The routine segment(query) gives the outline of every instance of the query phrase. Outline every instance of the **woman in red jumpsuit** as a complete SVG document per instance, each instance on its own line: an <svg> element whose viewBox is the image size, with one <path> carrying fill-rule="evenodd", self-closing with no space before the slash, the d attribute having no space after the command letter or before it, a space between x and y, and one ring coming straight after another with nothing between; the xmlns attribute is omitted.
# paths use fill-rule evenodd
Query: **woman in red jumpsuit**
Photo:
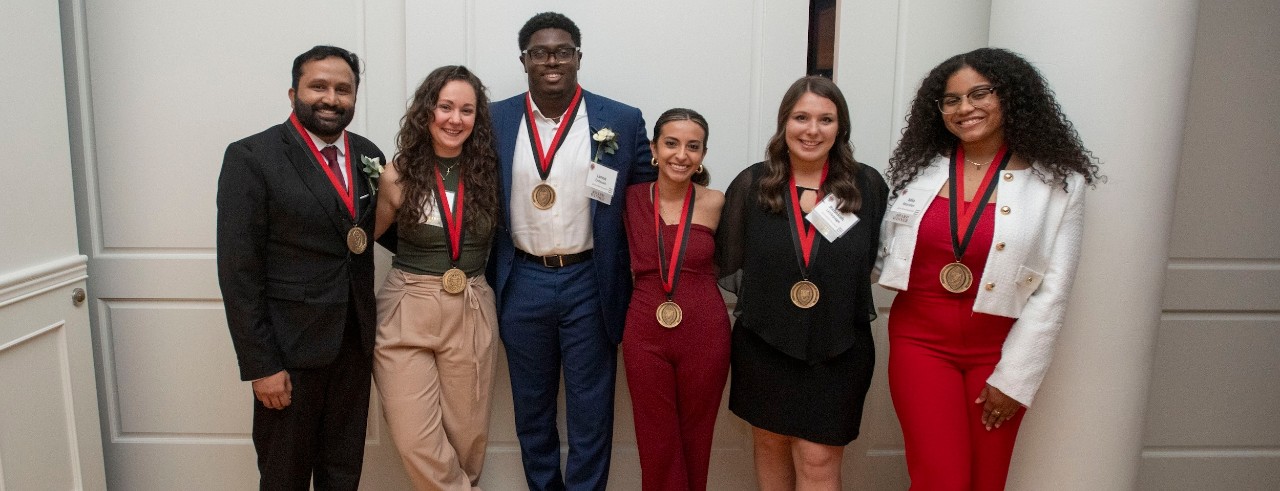
<svg viewBox="0 0 1280 491"><path fill-rule="evenodd" d="M1086 150L1039 73L1024 58L1003 49L985 48L953 57L932 70L921 84L887 173L894 191L882 225L879 284L899 291L889 314L889 386L903 431L908 469L913 490L1003 490L1017 431L1047 369L1063 316L1079 253L1085 188L1099 178L1096 158Z"/></svg>
<svg viewBox="0 0 1280 491"><path fill-rule="evenodd" d="M723 193L705 187L710 177L703 167L708 129L706 120L694 110L677 108L666 111L657 119L651 144L653 163L659 170L657 182L632 185L627 190L626 221L634 283L622 346L628 386L631 396L644 490L705 490L715 421L729 371L730 333L727 309L716 283L714 235L724 201Z"/></svg>

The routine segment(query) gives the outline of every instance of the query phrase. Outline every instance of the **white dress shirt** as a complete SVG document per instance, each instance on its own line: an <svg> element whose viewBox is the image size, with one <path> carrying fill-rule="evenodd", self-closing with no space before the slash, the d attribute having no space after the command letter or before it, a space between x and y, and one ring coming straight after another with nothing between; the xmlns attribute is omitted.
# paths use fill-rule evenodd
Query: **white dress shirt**
<svg viewBox="0 0 1280 491"><path fill-rule="evenodd" d="M546 181L555 191L555 205L544 211L534 206L531 197L534 188L543 182L539 174L539 164L534 158L526 124L522 121L516 138L512 169L512 187L510 207L512 239L517 249L539 256L579 253L593 248L591 205L586 183L591 161L591 132L588 121L586 104L584 100L580 105L571 126L554 158ZM530 103L534 108L534 120L544 150L548 150L560 125L544 115L530 99Z"/></svg>

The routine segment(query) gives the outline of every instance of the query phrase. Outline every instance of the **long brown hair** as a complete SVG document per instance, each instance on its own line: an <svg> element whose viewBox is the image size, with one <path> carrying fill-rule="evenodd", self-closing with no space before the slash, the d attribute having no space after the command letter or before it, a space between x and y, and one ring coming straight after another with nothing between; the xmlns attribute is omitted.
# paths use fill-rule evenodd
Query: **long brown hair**
<svg viewBox="0 0 1280 491"><path fill-rule="evenodd" d="M476 111L473 129L463 146L459 161L463 183L466 189L466 201L465 226L468 231L485 234L492 232L499 212L498 195L497 155L485 87L477 77L465 67L451 65L437 68L428 75L417 89L409 107L401 121L401 128L397 138L397 153L395 158L404 195L404 201L397 214L397 222L404 227L421 221L425 203L435 203L435 168L439 158L435 153L429 127L434 119L434 111L440 92L447 83L456 80L470 84L476 94Z"/></svg>
<svg viewBox="0 0 1280 491"><path fill-rule="evenodd" d="M791 171L789 152L786 142L786 126L792 111L799 100L807 92L832 101L837 109L838 131L828 157L829 165L827 178L822 186L823 194L833 194L841 200L840 211L848 213L857 213L861 206L861 194L858 187L858 176L862 171L862 164L854 160L852 143L850 143L851 125L848 107L840 89L829 79L818 76L806 76L793 83L784 95L777 114L777 127L767 146L764 176L760 180L758 200L766 210L776 213L782 212L786 209L784 195L789 194L788 185Z"/></svg>

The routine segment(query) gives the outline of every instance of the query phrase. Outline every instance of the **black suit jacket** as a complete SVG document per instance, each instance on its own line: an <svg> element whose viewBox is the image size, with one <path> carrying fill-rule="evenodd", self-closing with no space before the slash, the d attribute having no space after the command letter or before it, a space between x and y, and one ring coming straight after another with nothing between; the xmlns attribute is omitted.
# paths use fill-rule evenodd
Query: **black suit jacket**
<svg viewBox="0 0 1280 491"><path fill-rule="evenodd" d="M353 175L355 218L351 215L299 133L288 121L227 146L217 192L217 268L226 313L243 380L256 380L284 369L320 367L332 363L338 354L349 319L357 323L365 353L372 353L376 319L372 241L360 255L349 251L346 240L349 229L358 224L372 238L375 199L361 165L361 156L385 158L371 141L348 132Z"/></svg>

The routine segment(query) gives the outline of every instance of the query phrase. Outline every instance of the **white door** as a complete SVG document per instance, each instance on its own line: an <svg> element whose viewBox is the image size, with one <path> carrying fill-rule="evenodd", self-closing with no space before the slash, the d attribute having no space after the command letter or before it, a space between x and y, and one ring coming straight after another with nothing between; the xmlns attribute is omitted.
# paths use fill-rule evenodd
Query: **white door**
<svg viewBox="0 0 1280 491"><path fill-rule="evenodd" d="M18 0L0 3L0 17L7 25L0 33L0 66L10 67L0 75L0 93L5 94L0 129L0 147L6 150L0 163L0 245L0 416L0 489L105 489L88 309L84 297L86 275L85 258L78 251L63 72L58 2Z"/></svg>

